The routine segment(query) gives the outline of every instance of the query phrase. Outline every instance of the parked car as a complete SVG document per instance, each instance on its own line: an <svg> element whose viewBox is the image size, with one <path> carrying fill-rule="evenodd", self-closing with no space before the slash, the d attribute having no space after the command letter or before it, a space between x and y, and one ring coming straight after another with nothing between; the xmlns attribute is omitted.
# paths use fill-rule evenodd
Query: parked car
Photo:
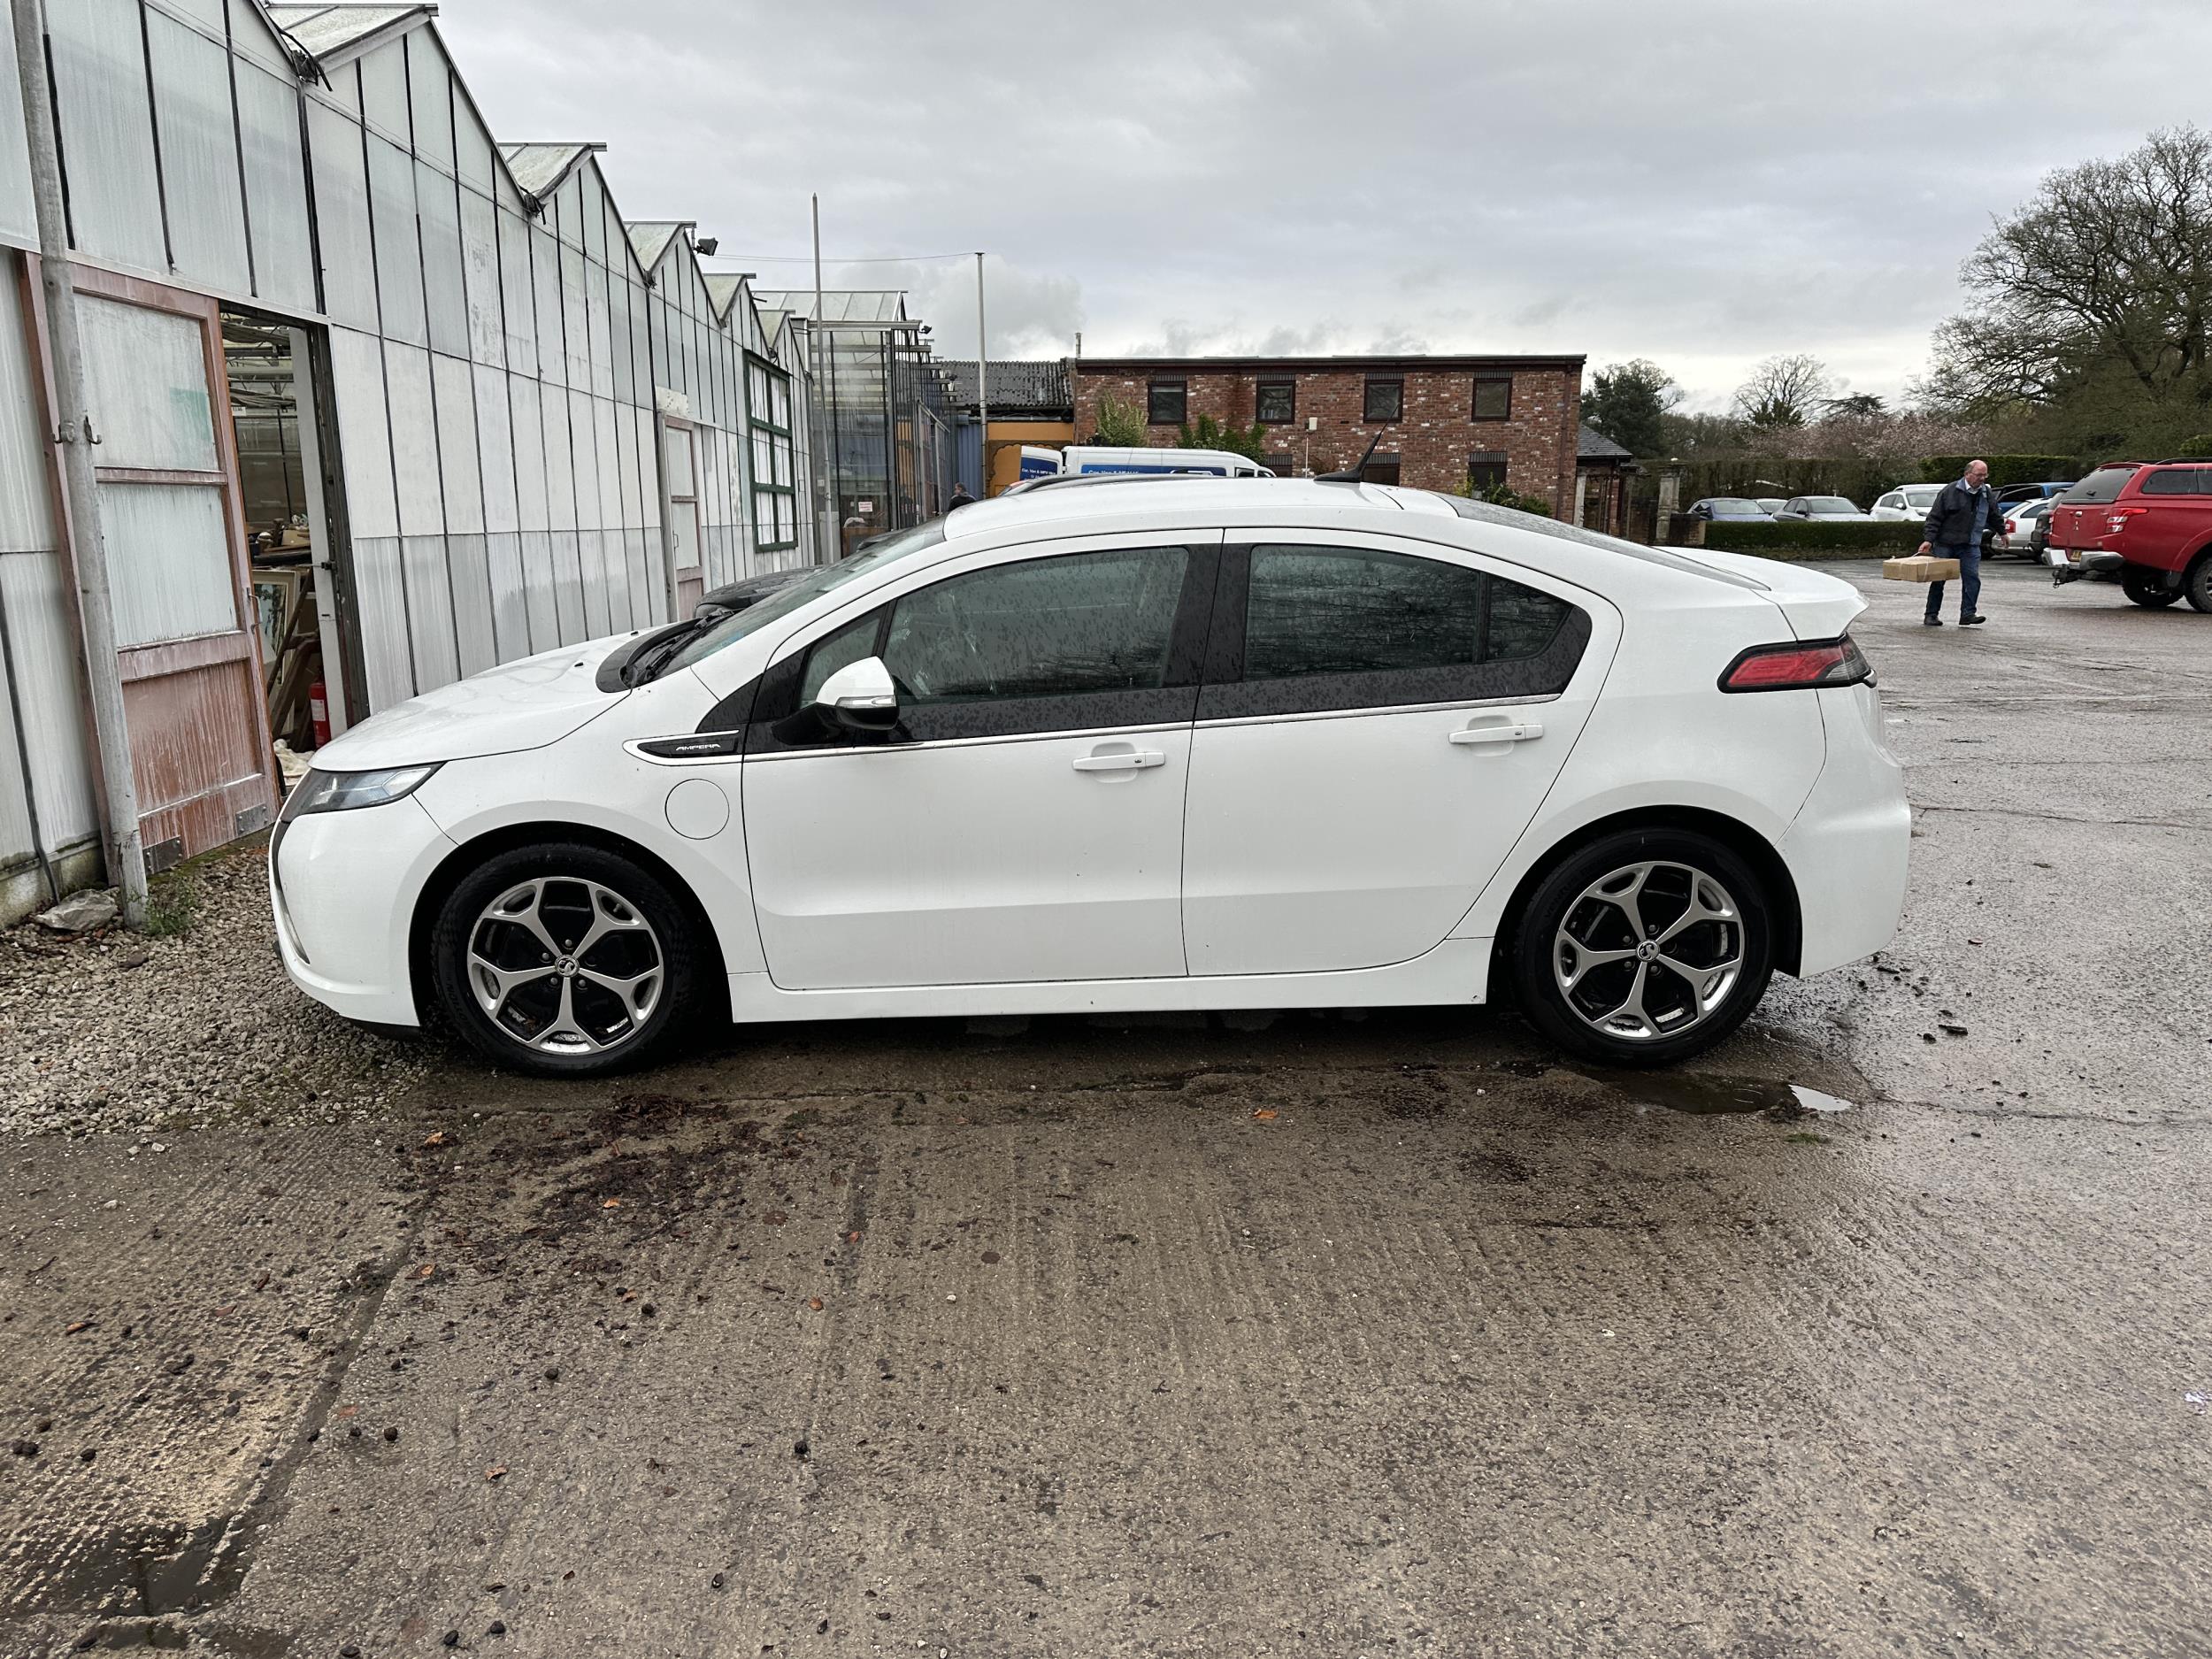
<svg viewBox="0 0 2212 1659"><path fill-rule="evenodd" d="M1853 586L1816 571L1740 556L1655 549L1430 491L1303 480L1123 478L978 503L807 575L741 612L572 646L497 667L385 710L318 751L271 840L271 891L283 961L297 986L347 1017L385 1025L442 1022L502 1065L557 1076L602 1072L718 1021L1486 1002L1507 986L1549 1041L1607 1064L1669 1062L1709 1047L1746 1018L1776 970L1809 976L1865 956L1892 938L1905 887L1910 816L1868 664L1847 630L1866 603Z"/></svg>
<svg viewBox="0 0 2212 1659"><path fill-rule="evenodd" d="M804 568L763 572L723 585L704 593L695 608L695 616L727 615L750 607L807 573Z"/></svg>
<svg viewBox="0 0 2212 1659"><path fill-rule="evenodd" d="M1771 516L1778 512L1784 503L1780 498L1755 498L1755 505L1763 511Z"/></svg>
<svg viewBox="0 0 2212 1659"><path fill-rule="evenodd" d="M2047 559L2060 584L2091 575L2116 576L2130 601L2147 608L2162 608L2184 597L2199 612L2212 612L2212 464L2185 461L2158 463L2114 462L2098 467L2058 498L2051 510Z"/></svg>
<svg viewBox="0 0 2212 1659"><path fill-rule="evenodd" d="M1775 516L1778 521L1805 522L1863 522L1869 517L1847 498L1835 495L1811 495L1793 498L1787 502Z"/></svg>
<svg viewBox="0 0 2212 1659"><path fill-rule="evenodd" d="M2072 487L2075 480L2017 484L2007 487L1997 493L1996 499L2001 505L2048 499L2062 494Z"/></svg>
<svg viewBox="0 0 2212 1659"><path fill-rule="evenodd" d="M1930 483L1896 486L1877 499L1869 514L1872 519L1889 522L1924 520L1942 487Z"/></svg>
<svg viewBox="0 0 2212 1659"><path fill-rule="evenodd" d="M2052 503L2047 497L2026 501L2016 501L2002 505L2001 526L1991 543L1991 550L2042 561L2041 547L2035 542L2036 533L2045 526Z"/></svg>
<svg viewBox="0 0 2212 1659"><path fill-rule="evenodd" d="M1748 523L1772 522L1772 514L1759 503L1747 498L1711 497L1694 502L1686 511L1687 517L1704 520Z"/></svg>

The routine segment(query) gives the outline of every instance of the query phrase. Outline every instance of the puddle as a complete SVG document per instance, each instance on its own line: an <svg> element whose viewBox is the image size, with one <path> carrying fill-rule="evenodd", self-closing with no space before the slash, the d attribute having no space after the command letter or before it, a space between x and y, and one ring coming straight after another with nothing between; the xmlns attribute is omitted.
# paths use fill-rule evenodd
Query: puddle
<svg viewBox="0 0 2212 1659"><path fill-rule="evenodd" d="M1610 1072L1593 1071L1585 1073L1606 1083L1633 1102L1692 1115L1739 1115L1764 1114L1777 1121L1793 1121L1811 1117L1829 1116L1852 1110L1854 1102L1808 1086L1763 1079L1673 1072Z"/></svg>

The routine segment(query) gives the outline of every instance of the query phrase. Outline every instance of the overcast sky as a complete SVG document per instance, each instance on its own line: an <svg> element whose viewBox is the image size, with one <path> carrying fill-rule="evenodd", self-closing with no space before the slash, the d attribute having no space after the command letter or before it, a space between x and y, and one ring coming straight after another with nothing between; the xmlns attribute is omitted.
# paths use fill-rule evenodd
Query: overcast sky
<svg viewBox="0 0 2212 1659"><path fill-rule="evenodd" d="M1778 351L1816 353L1854 389L1893 396L1924 364L1930 330L1955 306L1960 259L2051 168L2131 148L2152 127L2206 117L2212 22L2207 0L1596 0L1217 4L1124 0L1116 4L709 0L443 0L439 22L497 138L604 140L603 165L626 217L693 219L765 288L810 284L809 266L760 258L808 251L808 193L820 191L830 287L905 287L944 356L975 350L972 261L841 262L987 249L992 355L1089 353L1526 350L1657 359L1702 407L1719 407L1752 363Z"/></svg>

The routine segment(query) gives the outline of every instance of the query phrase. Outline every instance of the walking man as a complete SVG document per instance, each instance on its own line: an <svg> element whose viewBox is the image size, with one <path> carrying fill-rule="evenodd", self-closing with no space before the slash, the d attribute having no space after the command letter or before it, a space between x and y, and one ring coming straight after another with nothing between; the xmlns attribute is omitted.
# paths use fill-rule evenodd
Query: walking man
<svg viewBox="0 0 2212 1659"><path fill-rule="evenodd" d="M1987 483L1987 463L1976 458L1969 463L1961 480L1946 485L1937 496L1926 518L1919 554L1957 560L1960 569L1960 626L1978 626L1985 620L1978 609L1980 587L1979 566L1985 536L1993 534L2002 519ZM1941 580L1929 584L1924 626L1940 626L1945 583Z"/></svg>

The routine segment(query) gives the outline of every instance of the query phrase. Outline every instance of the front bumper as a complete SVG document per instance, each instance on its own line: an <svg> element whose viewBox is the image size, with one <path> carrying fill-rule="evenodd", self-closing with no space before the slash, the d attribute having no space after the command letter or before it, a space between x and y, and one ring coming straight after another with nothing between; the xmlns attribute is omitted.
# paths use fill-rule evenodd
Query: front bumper
<svg viewBox="0 0 2212 1659"><path fill-rule="evenodd" d="M420 1023L410 972L408 944L416 899L433 872L455 846L411 795L388 804L345 811L311 813L280 824L271 842L270 877L279 947L288 973L301 989L349 1019L411 1027Z"/></svg>
<svg viewBox="0 0 2212 1659"><path fill-rule="evenodd" d="M2055 546L2045 549L2044 559L2052 571L2055 583L2061 585L2091 576L2118 574L2126 562L2118 552L2100 549L2064 549Z"/></svg>

